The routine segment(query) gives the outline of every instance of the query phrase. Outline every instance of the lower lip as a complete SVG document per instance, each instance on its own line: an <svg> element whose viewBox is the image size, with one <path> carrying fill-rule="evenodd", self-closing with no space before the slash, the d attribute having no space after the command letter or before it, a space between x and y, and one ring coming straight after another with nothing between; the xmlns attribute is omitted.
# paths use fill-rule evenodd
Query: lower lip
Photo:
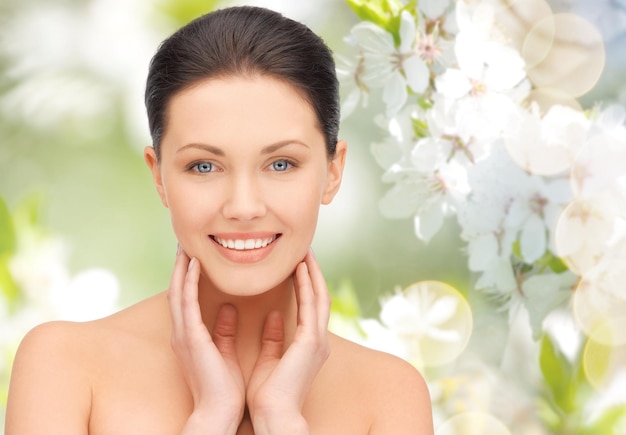
<svg viewBox="0 0 626 435"><path fill-rule="evenodd" d="M271 252L279 241L280 237L279 235L276 239L265 247L246 250L238 250L225 248L210 237L210 239L216 246L219 253L228 260L235 263L249 264L261 261L267 257Z"/></svg>

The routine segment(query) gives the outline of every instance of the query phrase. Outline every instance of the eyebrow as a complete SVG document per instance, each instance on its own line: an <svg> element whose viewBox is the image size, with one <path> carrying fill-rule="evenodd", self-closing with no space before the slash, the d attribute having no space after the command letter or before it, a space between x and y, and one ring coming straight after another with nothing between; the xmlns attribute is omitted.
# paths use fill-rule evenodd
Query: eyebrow
<svg viewBox="0 0 626 435"><path fill-rule="evenodd" d="M285 140L274 143L266 146L261 150L261 154L269 154L274 152L286 146L291 145L300 145L310 149L310 146L303 142L299 140ZM214 154L218 156L225 156L225 152L220 148L216 146L208 144L202 143L191 143L185 145L176 151L178 153L188 148L194 148L204 150Z"/></svg>

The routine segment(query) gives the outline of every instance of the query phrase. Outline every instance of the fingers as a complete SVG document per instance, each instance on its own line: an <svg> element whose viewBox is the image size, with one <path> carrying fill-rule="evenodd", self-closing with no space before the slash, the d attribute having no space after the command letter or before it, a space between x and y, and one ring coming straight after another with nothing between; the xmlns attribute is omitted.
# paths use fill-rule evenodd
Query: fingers
<svg viewBox="0 0 626 435"><path fill-rule="evenodd" d="M187 328L194 328L201 327L205 329L201 314L200 308L198 302L198 284L200 273L200 266L198 262L194 257L189 262L186 276L184 282L181 299L181 306L183 318L183 326Z"/></svg>
<svg viewBox="0 0 626 435"><path fill-rule="evenodd" d="M231 358L236 359L236 337L238 316L236 308L229 304L225 304L218 311L213 332L213 341L220 352L225 358Z"/></svg>
<svg viewBox="0 0 626 435"><path fill-rule="evenodd" d="M174 269L171 278L167 294L168 301L172 322L172 331L179 331L182 327L183 319L181 307L182 292L189 264L189 259L179 245L176 255Z"/></svg>
<svg viewBox="0 0 626 435"><path fill-rule="evenodd" d="M259 361L264 361L270 359L278 359L282 356L284 345L284 323L282 315L277 311L273 311L268 316L265 322L262 338L262 345L259 357Z"/></svg>
<svg viewBox="0 0 626 435"><path fill-rule="evenodd" d="M198 300L198 284L200 273L200 265L196 259L190 259L184 251L179 247L167 295L172 322L172 333L171 340L173 349L192 347L206 343L211 341L211 337L203 322Z"/></svg>
<svg viewBox="0 0 626 435"><path fill-rule="evenodd" d="M298 305L299 309L298 314L299 322L305 322L315 325L319 333L326 333L329 319L331 301L322 272L311 250L310 250L303 262L299 264L296 270L296 295L298 299Z"/></svg>

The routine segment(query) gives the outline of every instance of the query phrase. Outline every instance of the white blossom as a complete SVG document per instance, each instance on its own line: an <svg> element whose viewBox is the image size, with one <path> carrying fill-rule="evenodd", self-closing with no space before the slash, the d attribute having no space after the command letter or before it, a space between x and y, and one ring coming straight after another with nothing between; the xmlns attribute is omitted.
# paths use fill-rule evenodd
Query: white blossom
<svg viewBox="0 0 626 435"><path fill-rule="evenodd" d="M370 87L383 87L382 96L387 108L386 112L389 117L393 116L405 105L408 95L407 86L414 92L420 94L424 92L429 83L429 71L426 64L415 47L416 37L416 28L415 19L408 11L404 11L401 16L400 33L400 43L397 47L392 35L370 22L363 22L356 25L351 31L351 35L363 50L364 62L364 69L361 75L363 82Z"/></svg>
<svg viewBox="0 0 626 435"><path fill-rule="evenodd" d="M571 167L583 146L589 127L589 121L583 113L568 107L558 105L552 106L542 119L538 106L534 103L528 111L520 107L511 113L503 133L507 149L512 158L525 170L536 174L547 175L557 175L562 174Z"/></svg>

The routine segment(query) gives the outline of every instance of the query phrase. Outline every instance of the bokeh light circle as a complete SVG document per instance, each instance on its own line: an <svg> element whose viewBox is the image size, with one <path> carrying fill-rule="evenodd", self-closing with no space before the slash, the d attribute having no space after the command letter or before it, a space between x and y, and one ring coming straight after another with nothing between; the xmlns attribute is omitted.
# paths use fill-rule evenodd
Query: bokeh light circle
<svg viewBox="0 0 626 435"><path fill-rule="evenodd" d="M525 105L529 106L533 103L537 104L542 114L547 113L552 106L559 105L571 108L582 112L583 108L576 98L558 89L552 88L538 88L530 91L525 100Z"/></svg>
<svg viewBox="0 0 626 435"><path fill-rule="evenodd" d="M495 16L495 21L503 33L510 39L511 45L521 52L521 49L528 34L532 28L533 24L539 22L552 15L552 10L549 4L544 0L499 0L494 2ZM529 59L525 59L527 64Z"/></svg>
<svg viewBox="0 0 626 435"><path fill-rule="evenodd" d="M557 89L572 97L578 97L584 95L596 85L605 66L606 54L602 36L598 30L588 21L578 15L567 13L558 13L544 18L535 24L526 37L521 52L528 65L528 77L537 88L550 88Z"/></svg>
<svg viewBox="0 0 626 435"><path fill-rule="evenodd" d="M507 151L512 159L522 168L530 173L544 175L556 175L568 170L582 147L586 132L587 120L583 112L571 107L562 105L545 106L548 110L540 117L541 107L539 111L533 104L528 113L523 113L510 123L505 141Z"/></svg>
<svg viewBox="0 0 626 435"><path fill-rule="evenodd" d="M454 416L442 424L436 431L436 435L511 435L510 430L499 420L493 416L487 413L477 412L466 412Z"/></svg>
<svg viewBox="0 0 626 435"><path fill-rule="evenodd" d="M453 287L445 283L437 281L424 281L410 285L398 296L403 299L396 299L395 308L390 304L384 304L381 313L381 319L407 346L409 360L417 366L439 366L453 361L465 350L473 330L473 318L471 308L463 295ZM407 308L401 308L399 304L404 304Z"/></svg>
<svg viewBox="0 0 626 435"><path fill-rule="evenodd" d="M595 198L591 200L585 200L578 198L568 204L559 217L555 230L555 243L557 255L562 258L570 270L578 275L583 276L592 268L597 265L601 258L613 230L613 220L612 213L605 207L604 198Z"/></svg>
<svg viewBox="0 0 626 435"><path fill-rule="evenodd" d="M586 378L593 387L599 390L603 390L610 386L612 382L620 376L626 375L626 343L615 345L610 345L596 341L595 339L589 339L586 344L583 353L583 367Z"/></svg>
<svg viewBox="0 0 626 435"><path fill-rule="evenodd" d="M626 301L614 294L598 289L590 280L582 280L573 295L573 310L576 323L585 334L592 340L602 345L613 346L626 345Z"/></svg>

